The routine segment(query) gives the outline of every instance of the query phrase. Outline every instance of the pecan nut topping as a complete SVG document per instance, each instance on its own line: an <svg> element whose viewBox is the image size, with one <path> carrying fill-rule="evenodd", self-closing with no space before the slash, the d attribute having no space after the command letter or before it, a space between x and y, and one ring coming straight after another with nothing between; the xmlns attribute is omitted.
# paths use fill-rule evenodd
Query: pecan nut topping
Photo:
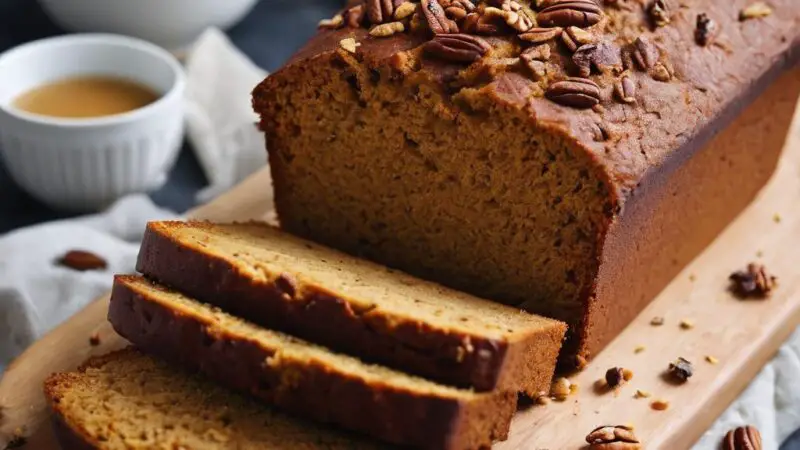
<svg viewBox="0 0 800 450"><path fill-rule="evenodd" d="M547 66L546 61L550 60L551 52L550 45L542 44L537 46L531 47L525 50L521 53L520 58L524 64L531 72L536 81L544 79L547 73Z"/></svg>
<svg viewBox="0 0 800 450"><path fill-rule="evenodd" d="M653 0L648 9L648 14L655 27L663 27L671 23L669 6L667 0Z"/></svg>
<svg viewBox="0 0 800 450"><path fill-rule="evenodd" d="M474 12L467 15L463 22L462 29L467 33L486 35L495 35L500 34L500 28L493 23L486 21L491 18L476 12Z"/></svg>
<svg viewBox="0 0 800 450"><path fill-rule="evenodd" d="M422 49L427 53L448 61L457 62L471 63L479 59L489 51L491 47L485 40L479 37L465 34L439 34L425 44Z"/></svg>
<svg viewBox="0 0 800 450"><path fill-rule="evenodd" d="M351 28L357 28L361 27L364 22L366 16L363 5L359 5L350 8L344 12L344 21L347 26Z"/></svg>
<svg viewBox="0 0 800 450"><path fill-rule="evenodd" d="M749 425L730 430L724 437L722 447L723 450L762 450L762 439L759 431L754 427Z"/></svg>
<svg viewBox="0 0 800 450"><path fill-rule="evenodd" d="M549 86L546 92L546 97L555 102L563 105L581 109L587 109L597 105L600 101L600 88L596 83L588 79L571 77L563 81L557 82Z"/></svg>
<svg viewBox="0 0 800 450"><path fill-rule="evenodd" d="M598 5L592 0L570 0L552 4L546 7L539 12L537 19L541 26L554 26L565 27L569 26L588 27L599 22L602 16L602 11Z"/></svg>
<svg viewBox="0 0 800 450"><path fill-rule="evenodd" d="M563 29L559 27L552 28L532 28L526 32L519 35L520 39L526 42L537 44L543 43L554 39L563 33Z"/></svg>
<svg viewBox="0 0 800 450"><path fill-rule="evenodd" d="M697 16L695 34L695 39L698 44L702 46L706 46L710 44L716 34L718 27L715 21L710 18L704 13L702 13Z"/></svg>
<svg viewBox="0 0 800 450"><path fill-rule="evenodd" d="M104 270L107 268L107 262L99 256L87 251L77 250L71 250L57 260L57 264L64 267L77 271Z"/></svg>
<svg viewBox="0 0 800 450"><path fill-rule="evenodd" d="M590 450L637 450L641 449L641 444L634 434L632 428L624 425L618 425L616 426L601 426L595 429L586 436L586 441L590 446Z"/></svg>
<svg viewBox="0 0 800 450"><path fill-rule="evenodd" d="M380 24L393 19L394 11L394 0L365 0L366 10L367 8L367 14L372 24Z"/></svg>
<svg viewBox="0 0 800 450"><path fill-rule="evenodd" d="M633 51L632 56L638 67L645 71L654 67L660 58L660 54L658 48L649 39L644 36L639 36L633 44Z"/></svg>
<svg viewBox="0 0 800 450"><path fill-rule="evenodd" d="M731 274L729 278L732 283L731 290L736 296L742 299L753 298L763 299L769 296L777 283L777 277L768 275L766 268L762 265L752 263L747 266L747 271L738 271Z"/></svg>
<svg viewBox="0 0 800 450"><path fill-rule="evenodd" d="M457 23L447 17L444 10L437 0L422 0L421 4L424 15L430 28L434 34L443 34L458 33L458 28Z"/></svg>
<svg viewBox="0 0 800 450"><path fill-rule="evenodd" d="M593 68L602 73L618 73L622 72L622 61L619 49L615 45L608 43L582 45L578 48L573 55L572 59L579 70L580 76L587 77L591 74Z"/></svg>
<svg viewBox="0 0 800 450"><path fill-rule="evenodd" d="M616 83L614 87L614 91L617 97L621 102L626 103L632 103L636 102L635 94L636 92L636 86L629 76L625 75Z"/></svg>

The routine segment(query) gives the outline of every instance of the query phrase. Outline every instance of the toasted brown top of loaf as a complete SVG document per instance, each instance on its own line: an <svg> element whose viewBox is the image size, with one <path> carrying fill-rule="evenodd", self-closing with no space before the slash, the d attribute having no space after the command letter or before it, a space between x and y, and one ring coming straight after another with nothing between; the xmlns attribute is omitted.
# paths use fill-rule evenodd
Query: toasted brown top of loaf
<svg viewBox="0 0 800 450"><path fill-rule="evenodd" d="M275 90L283 89L281 79L293 78L309 64L329 64L331 58L359 62L373 70L376 77L437 86L452 101L441 106L442 114L455 117L482 104L509 106L525 110L533 122L555 134L566 136L578 143L606 174L612 192L633 190L650 169L669 162L674 151L684 145L690 155L715 133L705 131L704 125L715 121L714 131L723 126L780 71L798 61L800 42L800 3L795 0L770 0L767 13L752 14L753 0L634 1L571 0L511 1L469 0L412 0L417 8L399 16L384 2L361 0L332 21L322 23L320 32L281 70L270 76L253 92L256 111L265 114Z"/></svg>
<svg viewBox="0 0 800 450"><path fill-rule="evenodd" d="M494 393L477 393L472 390L459 389L443 385L382 366L369 364L350 356L332 351L324 347L310 343L286 334L260 327L223 312L215 307L200 303L181 294L150 282L144 278L136 276L117 276L115 281L149 301L158 303L180 315L185 316L206 324L208 334L218 334L254 343L262 348L274 350L274 355L265 364L273 363L279 365L286 361L294 362L300 366L313 364L327 367L331 373L335 373L344 378L363 380L364 384L382 389L407 392L413 395L427 395L462 402L478 401Z"/></svg>
<svg viewBox="0 0 800 450"><path fill-rule="evenodd" d="M516 339L538 330L564 326L558 322L428 282L293 236L261 223L217 224L202 222L152 222L148 226L151 230L181 241L182 245L197 245L200 251L211 254L227 262L256 281L274 281L276 277L287 274L294 280L294 289L301 293L307 286L313 286L316 291L328 292L340 298L345 298L356 310L367 311L377 308L393 316L405 318L433 327L498 339Z"/></svg>
<svg viewBox="0 0 800 450"><path fill-rule="evenodd" d="M219 450L235 448L245 450L376 449L380 447L353 436L286 416L217 386L199 377L189 375L132 349L127 349L101 357L92 359L77 371L52 375L45 383L45 392L54 410L72 431L102 450L161 449L190 448L196 450Z"/></svg>

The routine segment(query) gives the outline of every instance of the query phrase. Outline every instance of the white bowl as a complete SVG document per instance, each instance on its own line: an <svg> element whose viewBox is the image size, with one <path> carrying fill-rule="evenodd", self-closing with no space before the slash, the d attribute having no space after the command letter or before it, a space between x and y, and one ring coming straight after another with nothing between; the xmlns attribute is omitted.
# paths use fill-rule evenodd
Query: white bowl
<svg viewBox="0 0 800 450"><path fill-rule="evenodd" d="M39 0L44 10L51 19L65 29L82 32L106 32L124 34L148 40L173 51L183 49L193 42L207 27L214 26L224 29L238 22L252 9L257 0Z"/></svg>
<svg viewBox="0 0 800 450"><path fill-rule="evenodd" d="M22 188L36 198L54 207L84 211L102 208L125 194L150 191L161 186L175 161L182 143L184 121L182 100L185 83L182 67L172 55L157 46L134 38L103 34L85 34L55 37L24 44L0 55L0 153L11 176ZM33 88L56 80L81 75L115 76L130 79L149 87L162 96L158 100L146 106L126 113L94 118L58 118L29 113L16 108L12 103L19 95Z"/></svg>

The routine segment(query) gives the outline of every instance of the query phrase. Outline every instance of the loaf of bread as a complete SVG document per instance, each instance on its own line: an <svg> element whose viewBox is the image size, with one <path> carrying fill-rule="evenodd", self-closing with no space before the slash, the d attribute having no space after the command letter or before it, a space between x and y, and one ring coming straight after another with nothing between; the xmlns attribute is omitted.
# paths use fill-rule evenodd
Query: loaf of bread
<svg viewBox="0 0 800 450"><path fill-rule="evenodd" d="M130 348L90 360L74 372L60 373L50 376L45 383L45 394L53 413L52 419L58 440L64 450L121 450L180 449L203 450L375 450L385 447L356 436L299 420L273 411L255 402L221 388L198 376L191 375Z"/></svg>
<svg viewBox="0 0 800 450"><path fill-rule="evenodd" d="M280 225L294 233L463 290L567 322L571 332L563 353L580 362L605 346L755 195L774 170L800 89L798 70L781 80L776 89L765 91L800 56L800 1L774 0L764 3L747 0L425 0L409 2L362 1L322 24L320 33L283 68L255 88L252 100L266 135Z"/></svg>
<svg viewBox="0 0 800 450"><path fill-rule="evenodd" d="M342 426L346 429L367 434L390 443L432 449L468 450L489 447L494 439L506 439L516 406L517 392L478 393L446 386L380 366L367 364L359 360L281 333L258 327L137 276L116 276L109 308L109 320L117 332L144 351L178 363L191 370L197 370L226 386L240 391L302 417Z"/></svg>
<svg viewBox="0 0 800 450"><path fill-rule="evenodd" d="M429 283L289 235L265 224L214 224L203 222L153 222L147 225L136 269L146 276L200 301L218 306L225 311L263 326L290 334L321 345L446 384L486 391L495 389L521 391L533 396L548 391L566 326L559 322L534 316L514 308L483 300Z"/></svg>

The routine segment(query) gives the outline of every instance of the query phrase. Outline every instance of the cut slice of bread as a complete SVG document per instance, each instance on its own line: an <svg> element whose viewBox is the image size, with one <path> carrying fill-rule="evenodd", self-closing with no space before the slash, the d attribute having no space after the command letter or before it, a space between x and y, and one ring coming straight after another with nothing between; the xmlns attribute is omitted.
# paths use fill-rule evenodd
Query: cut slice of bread
<svg viewBox="0 0 800 450"><path fill-rule="evenodd" d="M138 450L161 449L221 450L235 449L242 450L377 450L385 447L356 436L310 423L278 413L258 403L219 387L200 377L190 375L133 349L129 348L105 356L93 358L76 371L51 375L45 383L45 394L52 408L54 427L63 450Z"/></svg>
<svg viewBox="0 0 800 450"><path fill-rule="evenodd" d="M142 273L201 301L211 303L238 316L267 327L283 331L337 350L447 384L484 391L495 389L521 391L533 396L548 390L566 326L559 322L532 315L519 310L442 287L289 235L265 224L215 224L200 222L153 222L148 225L136 267Z"/></svg>
<svg viewBox="0 0 800 450"><path fill-rule="evenodd" d="M434 449L475 449L488 446L496 439L505 439L516 407L516 392L478 393L446 386L347 356L284 334L259 327L136 276L118 276L115 280L109 311L109 320L120 334L145 351L179 363L192 370L198 370L225 385L307 418L340 425L350 430L362 432L391 443Z"/></svg>

